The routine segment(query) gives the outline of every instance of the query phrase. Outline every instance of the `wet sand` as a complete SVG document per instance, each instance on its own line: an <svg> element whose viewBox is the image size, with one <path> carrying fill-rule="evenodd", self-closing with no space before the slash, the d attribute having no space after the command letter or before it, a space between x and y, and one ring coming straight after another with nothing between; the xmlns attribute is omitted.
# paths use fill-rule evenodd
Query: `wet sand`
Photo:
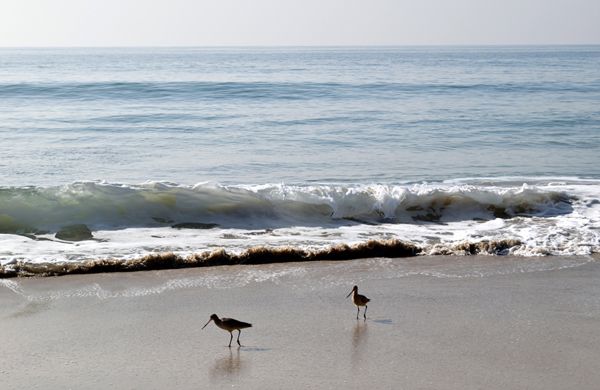
<svg viewBox="0 0 600 390"><path fill-rule="evenodd" d="M215 267L193 269L0 280L0 373L3 389L94 389L231 388L258 389L356 388L453 389L596 389L600 380L600 261L588 258L517 259L494 257L433 257L427 258L389 259ZM253 327L241 332L242 348L228 348L229 334L213 325L200 329L213 313L253 323ZM372 300L368 310L368 321L356 320L356 309L345 296L355 283Z"/></svg>

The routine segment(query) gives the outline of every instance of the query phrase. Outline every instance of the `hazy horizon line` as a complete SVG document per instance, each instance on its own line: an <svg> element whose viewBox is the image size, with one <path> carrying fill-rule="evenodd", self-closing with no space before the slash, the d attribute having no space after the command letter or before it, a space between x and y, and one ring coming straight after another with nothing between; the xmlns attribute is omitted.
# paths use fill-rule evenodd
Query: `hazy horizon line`
<svg viewBox="0 0 600 390"><path fill-rule="evenodd" d="M16 45L0 46L0 49L28 49L93 48L392 48L415 47L525 47L564 46L600 46L600 42L594 43L492 43L482 44L480 43L474 44L463 43L451 44L353 44L309 45L243 45L245 44L235 45L226 44L220 45L46 45Z"/></svg>

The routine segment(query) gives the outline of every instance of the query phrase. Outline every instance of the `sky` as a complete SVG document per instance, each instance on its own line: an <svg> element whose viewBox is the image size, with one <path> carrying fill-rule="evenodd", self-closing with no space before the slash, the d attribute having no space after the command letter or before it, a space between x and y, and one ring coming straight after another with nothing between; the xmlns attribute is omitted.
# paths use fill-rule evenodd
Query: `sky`
<svg viewBox="0 0 600 390"><path fill-rule="evenodd" d="M600 0L0 0L0 47L41 46L219 46L410 45L587 44L600 44Z"/></svg>

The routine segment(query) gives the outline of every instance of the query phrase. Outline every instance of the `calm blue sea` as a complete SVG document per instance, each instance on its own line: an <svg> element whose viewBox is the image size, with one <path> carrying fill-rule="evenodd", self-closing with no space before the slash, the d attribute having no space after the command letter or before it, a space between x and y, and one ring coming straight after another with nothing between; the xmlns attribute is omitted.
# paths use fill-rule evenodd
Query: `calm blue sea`
<svg viewBox="0 0 600 390"><path fill-rule="evenodd" d="M0 261L52 261L102 257L136 257L152 251L191 253L218 245L240 250L255 245L296 245L307 247L394 237L420 244L433 254L437 246L489 239L520 239L523 253L585 254L598 251L600 168L600 46L497 46L485 47L271 48L110 48L0 49ZM51 238L63 225L85 224L101 239L72 250L20 236L25 233ZM197 233L183 246L181 236L157 233L178 222L216 223L220 228L207 233ZM262 228L287 230L265 240L234 238ZM116 245L115 231L148 238L143 245ZM585 228L574 243L560 237L563 232Z"/></svg>
<svg viewBox="0 0 600 390"><path fill-rule="evenodd" d="M600 46L544 46L532 47L305 48L233 49L178 48L142 49L0 49L0 184L17 186L66 184L76 180L103 180L132 184L152 180L191 184L206 180L234 184L330 182L353 183L427 181L469 177L527 176L572 176L600 178Z"/></svg>

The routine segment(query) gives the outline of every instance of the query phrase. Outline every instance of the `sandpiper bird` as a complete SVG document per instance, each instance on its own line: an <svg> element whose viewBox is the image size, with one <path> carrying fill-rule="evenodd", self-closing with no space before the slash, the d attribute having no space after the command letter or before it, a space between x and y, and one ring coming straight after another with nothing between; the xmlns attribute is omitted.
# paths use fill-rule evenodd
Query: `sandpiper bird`
<svg viewBox="0 0 600 390"><path fill-rule="evenodd" d="M239 339L241 333L241 329L252 327L252 324L240 321L230 318L224 318L220 319L216 314L212 314L208 322L204 325L202 329L204 329L212 320L220 328L230 332L230 341L228 347L231 347L231 343L233 336L233 331L237 329L238 333L237 342L240 347L241 345Z"/></svg>
<svg viewBox="0 0 600 390"><path fill-rule="evenodd" d="M359 318L360 306L365 306L365 309L363 314L366 321L367 303L370 302L370 299L363 295L358 294L358 286L355 285L352 290L346 297L347 298L351 295L353 295L353 302L357 307L357 319Z"/></svg>

